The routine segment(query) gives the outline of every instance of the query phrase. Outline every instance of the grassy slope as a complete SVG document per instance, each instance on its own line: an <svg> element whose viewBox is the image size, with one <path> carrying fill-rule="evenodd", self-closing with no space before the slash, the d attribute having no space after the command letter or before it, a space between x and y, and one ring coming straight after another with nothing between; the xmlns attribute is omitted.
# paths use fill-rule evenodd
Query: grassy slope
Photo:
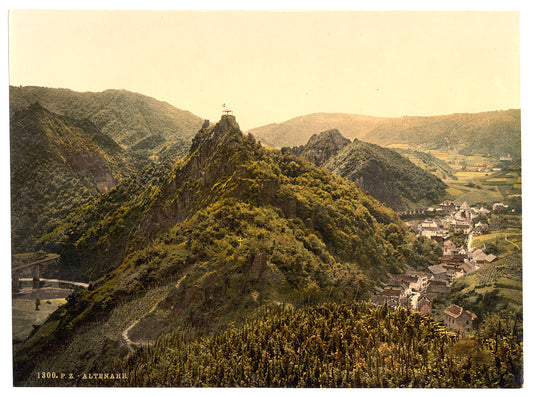
<svg viewBox="0 0 533 397"><path fill-rule="evenodd" d="M439 201L442 197L446 186L440 179L412 163L406 158L392 150L358 140L353 142L345 147L335 156L331 158L325 163L325 167L342 176L357 183L361 187L377 198L399 211L427 206Z"/></svg>

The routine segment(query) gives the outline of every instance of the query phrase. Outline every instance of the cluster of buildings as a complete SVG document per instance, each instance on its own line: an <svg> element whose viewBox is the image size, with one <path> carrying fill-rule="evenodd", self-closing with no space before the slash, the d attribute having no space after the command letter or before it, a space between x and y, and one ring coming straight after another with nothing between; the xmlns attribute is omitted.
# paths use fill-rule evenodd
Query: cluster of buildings
<svg viewBox="0 0 533 397"><path fill-rule="evenodd" d="M449 238L450 231L456 233L461 232L467 234L473 232L478 235L489 230L489 224L485 221L473 222L474 219L480 216L487 216L492 212L484 207L478 208L471 208L465 201L461 206L457 206L451 201L445 200L436 208L431 207L427 209L428 213L434 216L426 219L423 222L411 221L406 224L418 235L424 236L434 240L441 245Z"/></svg>
<svg viewBox="0 0 533 397"><path fill-rule="evenodd" d="M458 247L449 239L449 232L461 232L469 235L469 242L472 237L489 231L492 226L486 221L475 221L480 216L486 217L492 212L482 207L478 209L472 208L465 202L460 206L456 206L453 202L447 200L441 203L438 208L434 209L435 217L421 222L406 222L418 235L429 237L439 243L443 249L443 254L439 259L438 263L429 267L423 271L407 271L402 274L390 274L382 285L376 288L376 294L372 296L372 302L379 306L385 304L392 308L405 307L419 311L424 314L432 315L433 302L434 298L446 298L454 281L463 276L479 268L495 261L497 257L491 254L487 254L481 249L470 250L466 244ZM468 332L477 326L477 315L456 305L451 305L444 312L445 324L448 330ZM499 219L496 215L492 215L490 220L494 219L494 227Z"/></svg>

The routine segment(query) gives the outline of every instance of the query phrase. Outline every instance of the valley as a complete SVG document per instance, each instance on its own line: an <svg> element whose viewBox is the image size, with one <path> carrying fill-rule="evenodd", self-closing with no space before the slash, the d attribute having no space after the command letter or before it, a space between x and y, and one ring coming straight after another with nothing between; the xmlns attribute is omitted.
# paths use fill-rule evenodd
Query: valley
<svg viewBox="0 0 533 397"><path fill-rule="evenodd" d="M520 155L516 139L497 146L478 144L489 135L492 123L515 139L518 117L515 111L398 120L324 115L298 118L278 131L275 124L266 129L271 143L283 135L283 149L263 145L258 128L243 134L234 115L225 113L216 124L171 108L147 97L120 91L81 94L69 91L12 87L12 154L13 246L12 269L57 253L57 264L41 269L39 289L31 278L21 277L20 299L13 299L14 382L18 386L93 386L82 373L122 373L128 377L102 383L98 386L391 387L520 387L523 382L522 335L522 188ZM129 101L128 112L143 115L150 128L126 113L121 127L112 118L115 102ZM34 374L51 371L77 374L71 379L37 379ZM464 127L481 149L477 152L457 131ZM61 280L76 280L62 296L52 296L54 288L66 289ZM442 143L453 121L455 142ZM430 132L436 133L415 145L412 140ZM299 138L292 141L289 133L296 124Z"/></svg>

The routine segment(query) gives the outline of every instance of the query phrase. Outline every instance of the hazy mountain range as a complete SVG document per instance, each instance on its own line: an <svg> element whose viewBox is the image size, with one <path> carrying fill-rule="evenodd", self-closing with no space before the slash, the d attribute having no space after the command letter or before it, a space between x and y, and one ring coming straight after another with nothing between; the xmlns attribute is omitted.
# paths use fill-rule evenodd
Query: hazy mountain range
<svg viewBox="0 0 533 397"><path fill-rule="evenodd" d="M392 144L407 144L414 148L427 149L452 150L467 154L482 154L497 159L501 156L509 154L515 158L520 158L521 133L521 121L520 110L513 110L476 113L466 113L426 117L381 118L349 114L329 113L319 113L301 116L282 123L266 125L249 130L257 139L275 147L304 145L313 134L336 128L350 139L358 138L364 141L384 146Z"/></svg>

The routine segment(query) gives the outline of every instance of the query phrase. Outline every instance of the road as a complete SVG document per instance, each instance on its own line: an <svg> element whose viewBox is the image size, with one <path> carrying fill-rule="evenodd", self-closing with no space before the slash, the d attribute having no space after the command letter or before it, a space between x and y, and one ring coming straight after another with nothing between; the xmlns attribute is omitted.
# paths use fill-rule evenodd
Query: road
<svg viewBox="0 0 533 397"><path fill-rule="evenodd" d="M89 288L89 284L80 282L63 280L54 279L50 279L40 278L40 281L53 282L54 282L73 285L78 286L85 288ZM33 281L33 278L21 278L18 280L23 281Z"/></svg>
<svg viewBox="0 0 533 397"><path fill-rule="evenodd" d="M471 253L472 249L473 235L472 233L469 233L467 247L469 252L470 251Z"/></svg>

